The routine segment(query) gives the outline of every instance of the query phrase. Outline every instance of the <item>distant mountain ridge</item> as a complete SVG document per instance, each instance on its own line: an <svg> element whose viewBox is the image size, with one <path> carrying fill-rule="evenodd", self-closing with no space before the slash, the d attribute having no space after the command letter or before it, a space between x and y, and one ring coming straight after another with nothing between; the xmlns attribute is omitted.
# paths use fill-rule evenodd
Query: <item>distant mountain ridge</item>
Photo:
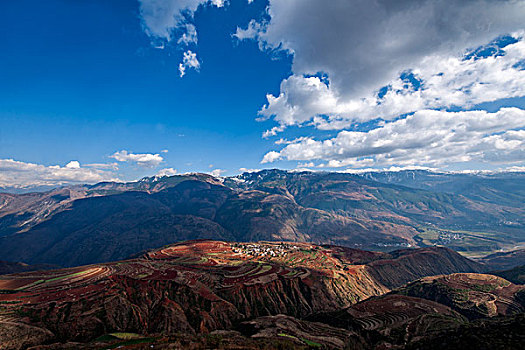
<svg viewBox="0 0 525 350"><path fill-rule="evenodd" d="M0 194L0 260L22 261L29 264L42 263L71 266L122 259L142 251L185 239L205 238L235 241L278 240L299 241L382 249L439 244L448 244L455 249L493 250L525 240L525 208L515 200L502 200L508 192L508 198L520 197L522 184L520 174L511 175L505 186L486 185L491 198L474 198L463 189L457 193L414 188L399 184L381 182L364 175L323 172L293 172L278 170L265 170L232 177L218 178L205 174L190 174L167 177L154 177L128 183L106 183L65 187L46 192L21 194ZM418 173L424 178L446 176L438 183L454 181L446 175ZM408 172L395 175L406 179Z"/></svg>

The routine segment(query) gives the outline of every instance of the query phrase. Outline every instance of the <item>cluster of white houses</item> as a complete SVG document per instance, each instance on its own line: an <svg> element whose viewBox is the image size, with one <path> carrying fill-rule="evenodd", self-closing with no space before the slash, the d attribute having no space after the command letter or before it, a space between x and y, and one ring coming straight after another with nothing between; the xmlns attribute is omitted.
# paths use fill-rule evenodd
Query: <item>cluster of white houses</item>
<svg viewBox="0 0 525 350"><path fill-rule="evenodd" d="M254 256L261 257L282 257L287 255L289 251L294 251L300 248L296 246L291 244L284 243L270 244L265 244L253 243L247 244L237 243L232 246L233 252L241 254Z"/></svg>

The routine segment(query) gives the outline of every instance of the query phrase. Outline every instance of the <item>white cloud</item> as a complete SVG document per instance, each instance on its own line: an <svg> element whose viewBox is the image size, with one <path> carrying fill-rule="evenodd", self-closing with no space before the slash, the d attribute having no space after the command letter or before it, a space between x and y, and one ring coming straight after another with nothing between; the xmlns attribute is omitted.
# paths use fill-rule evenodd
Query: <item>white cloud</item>
<svg viewBox="0 0 525 350"><path fill-rule="evenodd" d="M513 167L508 167L504 169L503 169L499 171L508 172L525 172L525 166L511 166Z"/></svg>
<svg viewBox="0 0 525 350"><path fill-rule="evenodd" d="M521 1L474 0L460 1L413 0L381 1L357 0L350 1L293 0L270 0L268 11L270 19L258 36L264 45L285 50L293 54L293 71L295 75L327 73L334 88L344 99L365 97L371 91L386 84L402 70L409 68L429 55L454 56L471 47L475 47L489 41L498 35L512 32L523 28L523 20L525 13L525 3Z"/></svg>
<svg viewBox="0 0 525 350"><path fill-rule="evenodd" d="M183 60L179 65L180 78L181 77L183 77L186 73L186 69L188 68L192 68L198 71L200 68L200 64L195 53L190 50L187 50L183 55Z"/></svg>
<svg viewBox="0 0 525 350"><path fill-rule="evenodd" d="M121 162L129 162L137 164L138 166L151 168L159 165L163 161L163 157L158 154L151 154L147 153L141 154L137 154L131 153L125 150L114 152L114 154L109 157Z"/></svg>
<svg viewBox="0 0 525 350"><path fill-rule="evenodd" d="M263 29L263 25L255 20L252 19L249 23L246 29L243 29L237 26L236 33L232 34L232 36L242 41L242 40L253 39L257 38L259 34Z"/></svg>
<svg viewBox="0 0 525 350"><path fill-rule="evenodd" d="M277 133L284 131L284 126L280 125L274 127L269 130L264 131L262 135L263 138L266 138L277 135Z"/></svg>
<svg viewBox="0 0 525 350"><path fill-rule="evenodd" d="M321 130L343 130L333 139L317 140L310 137L289 141L282 138L275 143L285 145L281 150L268 152L261 162L267 163L282 159L303 161L324 160L320 167L422 166L442 166L464 162L517 164L525 159L523 139L523 111L519 109L501 109L498 113L476 112L446 113L446 109L461 110L472 109L479 104L508 98L525 96L525 1L470 0L458 2L425 0L371 1L270 0L268 11L269 19L259 23L251 21L245 29L238 28L235 35L239 40L256 39L262 49L287 51L293 59L292 74L281 82L279 95L267 94L267 103L260 109L258 120L272 119L278 124L263 133L263 138L274 136L293 125L310 125ZM371 121L377 126L374 130L360 132L347 130L365 130L362 124ZM494 120L499 120L503 123L493 131ZM485 44L484 50L473 50Z"/></svg>
<svg viewBox="0 0 525 350"><path fill-rule="evenodd" d="M224 0L139 0L140 6L140 14L144 31L152 40L152 45L156 48L164 49L168 43L179 37L176 41L179 47L184 47L197 44L198 40L197 30L194 24L192 23L194 14L200 6L205 6L209 4L222 9L228 2ZM178 66L180 77L185 76L187 68L199 69L200 65L195 54L189 50L184 53L183 60Z"/></svg>
<svg viewBox="0 0 525 350"><path fill-rule="evenodd" d="M345 99L330 85L318 77L306 77L293 75L281 83L281 92L279 96L267 95L268 103L259 112L265 119L273 116L280 126L267 131L265 135L271 136L283 130L285 126L310 122L320 129L341 129L350 127L354 122L364 122L378 118L390 120L400 115L413 112L421 109L457 106L467 108L480 103L493 101L504 98L525 96L525 71L519 65L525 58L525 39L519 36L519 41L505 47L502 54L481 59L457 57L441 57L433 56L423 59L418 68L410 73L421 82L421 87L416 89L404 79L398 78L389 82L389 90L380 98L374 95L364 99Z"/></svg>
<svg viewBox="0 0 525 350"><path fill-rule="evenodd" d="M452 114L442 111L452 107L463 110L484 102L490 102L504 98L525 96L525 43L524 34L525 2L510 0L467 0L463 1L407 0L392 1L346 0L269 0L267 15L259 22L252 19L245 28L238 28L232 36L240 40L257 40L262 50L281 50L290 54L293 61L292 74L281 82L279 94L267 94L267 104L260 109L258 121L272 119L277 123L262 134L264 138L275 136L291 125L311 125L320 130L360 130L362 123L373 121L379 126L369 132L341 131L337 137L326 140L301 138L291 141L282 139L276 143L283 145L283 150L268 152L262 162L271 162L281 159L308 161L315 159L325 160L321 167L364 167L386 164L410 165L414 164L433 165L464 161L496 162L501 161L516 162L521 155L521 126L511 128L508 122L500 131L464 132L449 119ZM201 5L223 7L225 0L141 0L141 14L145 31L156 41L168 42L173 40L182 46L197 44L197 30L193 23L193 15ZM475 57L465 58L465 53L503 34L512 34L518 40L501 49L492 44L496 54L479 59ZM456 119L467 118L471 126L477 123L484 127L493 122L491 116L515 113L508 108L494 114L482 112L470 115L456 115ZM194 52L186 49L178 69L182 78L190 68L199 70L201 63ZM440 138L434 146L416 142L414 134ZM451 135L457 138L475 135L476 141L456 141ZM435 123L428 124L427 115L436 119ZM451 155L448 159L442 154L450 149ZM413 125L420 123L421 131ZM405 119L397 118L414 113ZM417 85L410 82L417 79Z"/></svg>
<svg viewBox="0 0 525 350"><path fill-rule="evenodd" d="M177 28L181 28L185 31L178 40L179 43L188 44L197 42L197 35L194 25L189 22L200 5L210 4L217 7L223 7L225 4L225 0L139 0L140 6L140 14L144 30L154 41L169 42L174 39L173 35Z"/></svg>
<svg viewBox="0 0 525 350"><path fill-rule="evenodd" d="M254 169L241 167L240 169L239 167L239 171L243 173L247 172L249 173L254 172L258 172L262 169Z"/></svg>
<svg viewBox="0 0 525 350"><path fill-rule="evenodd" d="M222 174L226 172L226 170L220 169L215 169L211 171L210 170L209 174L215 177L220 177Z"/></svg>
<svg viewBox="0 0 525 350"><path fill-rule="evenodd" d="M364 167L376 165L425 166L438 166L446 164L469 162L473 161L492 164L524 162L525 157L525 122L525 110L514 108L502 108L498 112L474 111L452 112L429 110L421 110L403 119L385 123L381 126L367 132L353 131L342 131L334 138L320 141L309 138L288 145L279 152L271 151L264 156L262 163L272 162L281 159L302 161L321 160L327 161L324 167Z"/></svg>
<svg viewBox="0 0 525 350"><path fill-rule="evenodd" d="M283 157L284 156L286 156L286 154L282 154L279 152L274 151L270 151L264 155L263 160L262 159L261 163L268 163L273 162ZM288 159L293 159L292 157L288 157ZM284 151L285 150L281 151L284 152Z"/></svg>
<svg viewBox="0 0 525 350"><path fill-rule="evenodd" d="M172 176L177 174L177 170L173 168L163 168L165 169L161 169L156 175L156 176L161 177L168 176Z"/></svg>
<svg viewBox="0 0 525 350"><path fill-rule="evenodd" d="M212 4L216 6L217 7L221 8L225 6L225 0L211 0Z"/></svg>
<svg viewBox="0 0 525 350"><path fill-rule="evenodd" d="M182 35L178 40L177 43L182 44L188 45L191 44L197 44L198 40L196 28L193 24L189 23L184 23L185 31Z"/></svg>
<svg viewBox="0 0 525 350"><path fill-rule="evenodd" d="M80 167L80 163L77 161L70 161L67 165L66 163L66 168L73 169L79 169Z"/></svg>
<svg viewBox="0 0 525 350"><path fill-rule="evenodd" d="M0 186L5 187L21 187L19 188L34 186L55 186L68 184L89 183L94 183L104 181L120 181L112 171L90 168L81 167L79 161L71 161L65 166L54 165L50 166L13 160L14 159L0 159Z"/></svg>

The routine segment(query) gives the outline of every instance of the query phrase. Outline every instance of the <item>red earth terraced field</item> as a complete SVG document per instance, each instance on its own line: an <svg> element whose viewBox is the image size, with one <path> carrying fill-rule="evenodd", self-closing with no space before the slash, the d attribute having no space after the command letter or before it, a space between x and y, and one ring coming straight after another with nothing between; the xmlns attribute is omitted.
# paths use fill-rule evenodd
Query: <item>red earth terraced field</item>
<svg viewBox="0 0 525 350"><path fill-rule="evenodd" d="M427 277L410 284L399 292L404 294L438 301L447 305L470 318L478 318L517 314L525 311L523 304L523 297L525 294L525 286L521 285L516 285L500 277L486 274L461 273L451 274L452 275Z"/></svg>
<svg viewBox="0 0 525 350"><path fill-rule="evenodd" d="M19 344L38 344L58 342L91 342L101 336L118 332L128 332L145 335L158 334L206 334L214 331L231 329L244 321L280 314L299 319L321 312L338 312L370 297L383 295L391 290L384 285L401 286L404 280L423 277L427 271L419 266L432 266L437 273L468 271L478 268L458 254L442 248L398 251L391 254L370 252L335 246L318 246L314 244L279 242L235 243L205 240L183 242L150 251L137 258L122 261L57 270L39 271L0 276L0 339L11 349L25 348ZM431 301L416 301L405 298L394 303L375 301L370 304L376 311L376 315L368 314L364 304L355 308L358 328L368 330L402 324L437 308ZM403 276L395 279L380 261L403 267ZM441 313L448 314L450 309L443 305ZM419 305L411 313L405 310L415 305ZM305 323L301 327L314 327ZM388 306L384 311L379 305Z"/></svg>
<svg viewBox="0 0 525 350"><path fill-rule="evenodd" d="M105 301L112 296L120 296L124 289L129 294L133 293L130 287L121 284L146 285L161 282L171 282L189 289L198 298L212 302L220 301L224 304L246 303L247 313L255 315L269 312L259 310L243 296L237 292L248 287L260 289L263 295L266 287L282 291L287 288L298 289L293 293L309 288L313 294L332 295L327 299L326 295L318 302L304 302L303 308L294 306L299 314L311 312L321 307L336 308L348 305L371 296L385 293L388 289L372 279L363 265L352 265L351 261L336 257L333 249L302 243L230 243L215 241L191 241L177 244L146 253L140 258L125 261L58 270L30 272L0 276L0 318L5 319L17 319L21 313L33 312L41 313L51 303L58 306L74 303ZM290 300L286 296L281 300L275 300L277 311L281 308L285 311ZM205 319L197 328L207 327Z"/></svg>

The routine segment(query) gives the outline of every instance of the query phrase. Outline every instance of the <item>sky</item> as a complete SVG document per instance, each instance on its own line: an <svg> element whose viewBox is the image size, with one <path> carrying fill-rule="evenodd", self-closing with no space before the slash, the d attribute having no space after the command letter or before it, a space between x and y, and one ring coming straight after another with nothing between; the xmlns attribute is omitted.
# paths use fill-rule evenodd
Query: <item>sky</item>
<svg viewBox="0 0 525 350"><path fill-rule="evenodd" d="M426 168L444 170L523 170L525 166L525 1L343 0L75 0L19 0L0 3L0 187L50 186L105 181L131 181L146 176L206 172L216 175L234 175L244 171L267 168L355 171L362 169Z"/></svg>

